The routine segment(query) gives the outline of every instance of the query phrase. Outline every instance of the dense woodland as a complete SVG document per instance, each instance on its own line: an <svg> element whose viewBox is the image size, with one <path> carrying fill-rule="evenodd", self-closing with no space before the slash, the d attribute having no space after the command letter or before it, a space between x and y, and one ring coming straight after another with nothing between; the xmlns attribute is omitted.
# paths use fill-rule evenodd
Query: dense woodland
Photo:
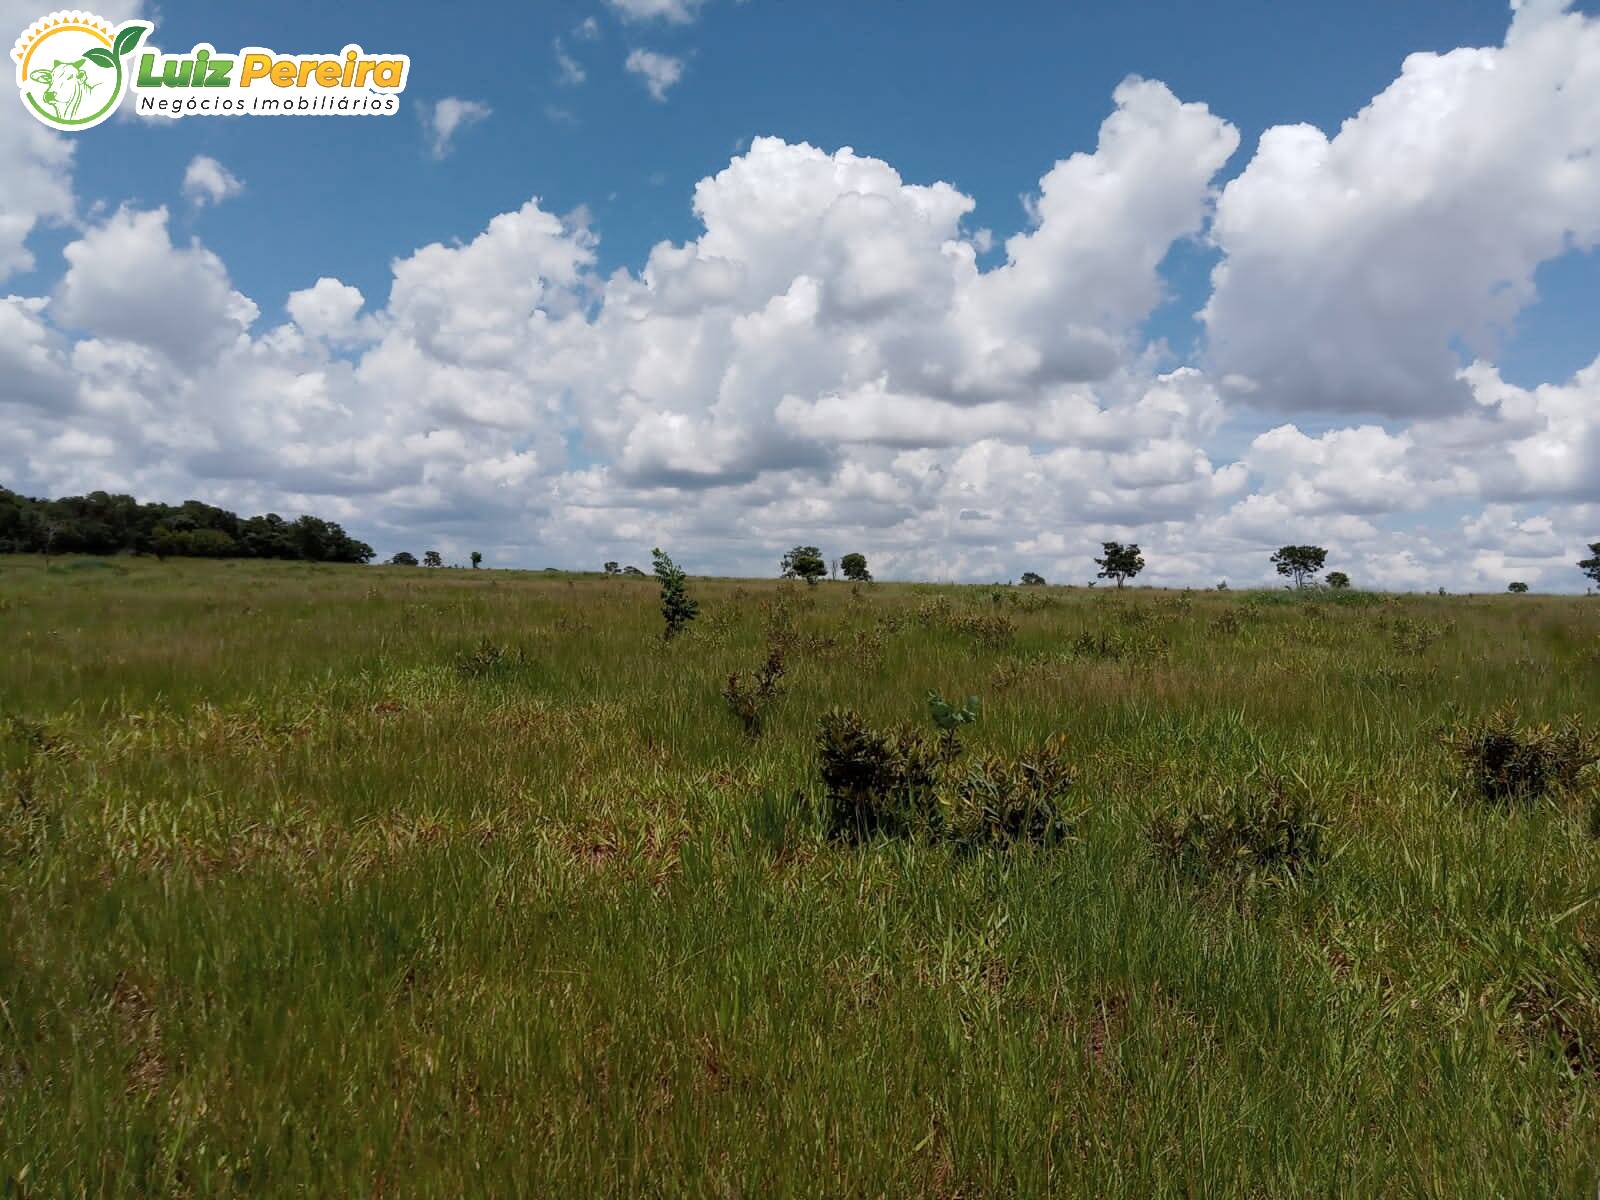
<svg viewBox="0 0 1600 1200"><path fill-rule="evenodd" d="M179 505L138 502L133 496L100 491L52 500L29 498L0 487L0 553L146 553L161 557L235 557L353 563L367 563L375 554L370 546L347 535L340 525L308 514L290 521L274 513L245 518L224 509L191 499Z"/></svg>

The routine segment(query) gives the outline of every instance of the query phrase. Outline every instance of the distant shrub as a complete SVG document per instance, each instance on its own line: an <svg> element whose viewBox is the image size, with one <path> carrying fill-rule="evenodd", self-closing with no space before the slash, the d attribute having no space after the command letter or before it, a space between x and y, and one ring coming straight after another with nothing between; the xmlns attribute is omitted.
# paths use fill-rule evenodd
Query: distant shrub
<svg viewBox="0 0 1600 1200"><path fill-rule="evenodd" d="M1155 620L1155 615L1149 607L1137 602L1123 603L1120 598L1108 602L1108 613L1115 622L1129 628L1137 628L1145 625Z"/></svg>
<svg viewBox="0 0 1600 1200"><path fill-rule="evenodd" d="M505 674L525 665L522 653L485 637L472 648L458 653L454 659L455 669L462 678L479 679Z"/></svg>
<svg viewBox="0 0 1600 1200"><path fill-rule="evenodd" d="M737 672L730 674L721 693L730 710L741 721L745 734L751 738L760 737L768 710L782 692L781 682L785 674L784 652L780 645L773 644L768 647L767 658L761 667L747 674Z"/></svg>
<svg viewBox="0 0 1600 1200"><path fill-rule="evenodd" d="M1226 636L1235 636L1243 630L1243 623L1237 611L1228 609L1214 617L1210 623L1210 628L1213 633Z"/></svg>
<svg viewBox="0 0 1600 1200"><path fill-rule="evenodd" d="M1508 584L1508 592L1516 594L1526 594L1529 590L1529 586L1526 582L1518 581L1514 581Z"/></svg>
<svg viewBox="0 0 1600 1200"><path fill-rule="evenodd" d="M1022 588L1009 590L1008 599L1012 607L1025 612L1036 612L1053 606L1055 602L1049 594L1039 586L1025 584Z"/></svg>
<svg viewBox="0 0 1600 1200"><path fill-rule="evenodd" d="M952 601L946 596L936 596L920 602L915 613L915 619L918 624L928 628L946 624L953 615L954 609Z"/></svg>
<svg viewBox="0 0 1600 1200"><path fill-rule="evenodd" d="M1036 587L1041 586L1045 586L1046 582L1045 578L1036 572L1028 571L1022 573L1020 581L1022 585Z"/></svg>
<svg viewBox="0 0 1600 1200"><path fill-rule="evenodd" d="M1397 692L1414 691L1433 684L1437 680L1439 673L1436 667L1407 666L1394 664L1382 664L1367 670L1353 668L1349 669L1349 676L1356 685L1380 692Z"/></svg>
<svg viewBox="0 0 1600 1200"><path fill-rule="evenodd" d="M971 639L983 647L989 649L1000 649L1009 646L1016 636L1016 623L1008 617L998 613L956 614L948 619L947 626L951 631Z"/></svg>
<svg viewBox="0 0 1600 1200"><path fill-rule="evenodd" d="M1391 645L1395 652L1406 655L1419 656L1427 652L1446 632L1445 628L1437 624L1405 617L1394 619L1389 628Z"/></svg>
<svg viewBox="0 0 1600 1200"><path fill-rule="evenodd" d="M1458 764L1466 784L1484 799L1494 802L1530 800L1575 786L1583 772L1600 761L1600 738L1573 716L1558 725L1522 723L1510 705L1481 717L1457 719L1444 730L1444 743Z"/></svg>
<svg viewBox="0 0 1600 1200"><path fill-rule="evenodd" d="M1178 617L1186 616L1192 611L1193 603L1193 594L1188 588L1175 595L1162 596L1158 601L1158 607L1167 615Z"/></svg>
<svg viewBox="0 0 1600 1200"><path fill-rule="evenodd" d="M1148 835L1159 859L1186 879L1203 884L1219 878L1241 885L1293 882L1312 871L1322 859L1324 823L1306 798L1297 790L1292 793L1279 779L1254 778L1229 786L1214 797L1174 814L1160 814L1152 820Z"/></svg>
<svg viewBox="0 0 1600 1200"><path fill-rule="evenodd" d="M1103 629L1098 631L1083 631L1071 643L1068 654L1075 659L1126 662L1152 662L1166 658L1170 652L1170 645L1164 637L1154 633L1129 630Z"/></svg>

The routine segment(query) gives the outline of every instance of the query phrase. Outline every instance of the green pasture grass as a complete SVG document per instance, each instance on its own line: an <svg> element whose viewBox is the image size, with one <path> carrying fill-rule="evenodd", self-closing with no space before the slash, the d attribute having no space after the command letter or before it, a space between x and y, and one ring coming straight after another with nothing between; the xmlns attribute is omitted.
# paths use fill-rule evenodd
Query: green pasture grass
<svg viewBox="0 0 1600 1200"><path fill-rule="evenodd" d="M1600 878L1596 786L1499 806L1472 794L1439 737L1448 722L1513 703L1525 721L1600 720L1600 601L1540 596L1443 597L690 580L700 619L666 644L653 580L575 574L230 562L0 558L0 1193L9 1196L1483 1196L1594 1196L1600 1176ZM1075 755L1073 836L1063 845L966 854L932 841L830 842L823 831L814 736L823 712L848 705L873 724L926 723L928 691L982 698L982 719L961 734L970 752L1018 753L1059 732ZM1309 875L1256 887L1203 886L1164 869L1148 837L1152 817L1267 777L1301 790L1325 822L1324 859ZM730 673L759 667L775 630L789 646L784 687L752 739L719 694Z"/></svg>

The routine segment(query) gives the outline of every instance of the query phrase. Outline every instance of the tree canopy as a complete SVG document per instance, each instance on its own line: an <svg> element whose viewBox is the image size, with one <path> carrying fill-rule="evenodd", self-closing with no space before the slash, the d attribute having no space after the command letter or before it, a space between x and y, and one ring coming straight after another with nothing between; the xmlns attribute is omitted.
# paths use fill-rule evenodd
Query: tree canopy
<svg viewBox="0 0 1600 1200"><path fill-rule="evenodd" d="M107 555L124 552L219 558L263 558L364 564L375 555L370 546L349 536L338 524L308 514L291 521L275 513L243 518L230 511L195 500L176 505L141 503L130 495L95 491L86 495L49 499L30 498L0 487L0 553L74 553Z"/></svg>
<svg viewBox="0 0 1600 1200"><path fill-rule="evenodd" d="M1293 578L1296 588L1302 588L1321 571L1325 563L1327 552L1324 548L1310 545L1287 545L1279 548L1270 558L1279 575Z"/></svg>
<svg viewBox="0 0 1600 1200"><path fill-rule="evenodd" d="M1586 575L1596 583L1600 585L1600 541L1589 544L1590 558L1579 561L1577 565Z"/></svg>
<svg viewBox="0 0 1600 1200"><path fill-rule="evenodd" d="M1097 577L1116 580L1118 588L1122 587L1126 579L1133 578L1143 570L1145 563L1137 543L1125 545L1115 542L1103 542L1103 557L1094 560L1101 567Z"/></svg>
<svg viewBox="0 0 1600 1200"><path fill-rule="evenodd" d="M853 552L844 555L840 560L840 567L846 580L857 582L870 582L872 578L865 555L857 552Z"/></svg>
<svg viewBox="0 0 1600 1200"><path fill-rule="evenodd" d="M781 564L781 572L784 578L802 578L809 584L815 584L827 574L827 566L817 546L796 546L784 555Z"/></svg>

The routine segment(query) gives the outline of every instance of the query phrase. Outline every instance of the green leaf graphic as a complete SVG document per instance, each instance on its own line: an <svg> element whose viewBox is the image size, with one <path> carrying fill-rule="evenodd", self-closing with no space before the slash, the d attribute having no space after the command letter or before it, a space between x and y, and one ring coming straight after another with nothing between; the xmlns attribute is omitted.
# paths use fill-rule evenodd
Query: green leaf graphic
<svg viewBox="0 0 1600 1200"><path fill-rule="evenodd" d="M132 51L147 31L148 26L130 26L117 33L114 43L114 53L119 58L126 55Z"/></svg>
<svg viewBox="0 0 1600 1200"><path fill-rule="evenodd" d="M88 61L105 68L111 68L116 64L111 52L103 47L94 47L85 52L84 56Z"/></svg>

